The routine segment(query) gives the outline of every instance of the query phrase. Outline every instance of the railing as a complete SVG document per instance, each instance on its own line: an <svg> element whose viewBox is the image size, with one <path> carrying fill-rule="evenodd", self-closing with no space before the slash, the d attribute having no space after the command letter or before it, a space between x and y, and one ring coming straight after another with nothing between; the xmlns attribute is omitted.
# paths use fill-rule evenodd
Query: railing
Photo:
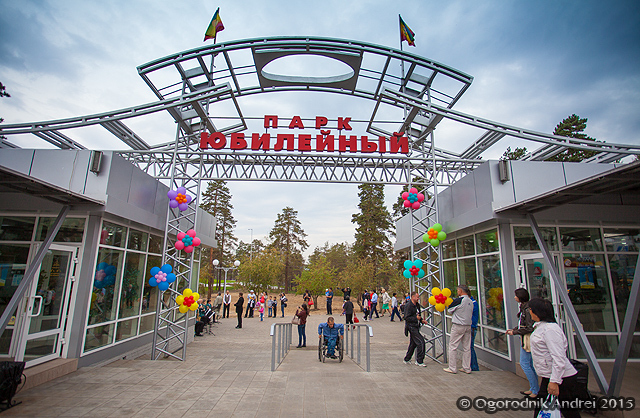
<svg viewBox="0 0 640 418"><path fill-rule="evenodd" d="M373 337L373 332L371 327L366 324L354 324L350 325L345 325L346 330L345 335L345 354L349 356L353 361L356 355L356 363L362 367L361 359L362 353L361 328L364 328L365 340L365 346L366 368L362 368L370 373L370 338Z"/></svg>
<svg viewBox="0 0 640 418"><path fill-rule="evenodd" d="M292 323L273 323L271 327L270 335L272 339L271 371L275 371L276 369L283 360L290 348L292 340Z"/></svg>

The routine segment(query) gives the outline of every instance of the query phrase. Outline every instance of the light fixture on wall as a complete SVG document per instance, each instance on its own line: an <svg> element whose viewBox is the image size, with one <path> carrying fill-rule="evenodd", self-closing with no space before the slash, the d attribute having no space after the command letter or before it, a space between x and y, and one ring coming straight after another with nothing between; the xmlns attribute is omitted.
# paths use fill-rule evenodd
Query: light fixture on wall
<svg viewBox="0 0 640 418"><path fill-rule="evenodd" d="M102 151L98 151L92 150L91 153L90 161L89 166L89 170L97 175L100 171L103 152Z"/></svg>
<svg viewBox="0 0 640 418"><path fill-rule="evenodd" d="M509 160L500 160L499 163L499 180L504 183L510 180L510 167Z"/></svg>

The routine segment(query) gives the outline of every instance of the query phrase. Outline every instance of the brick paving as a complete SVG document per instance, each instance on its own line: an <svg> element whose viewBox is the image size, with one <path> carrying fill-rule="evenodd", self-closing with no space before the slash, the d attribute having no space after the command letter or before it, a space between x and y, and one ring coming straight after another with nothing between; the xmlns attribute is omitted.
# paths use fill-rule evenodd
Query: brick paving
<svg viewBox="0 0 640 418"><path fill-rule="evenodd" d="M197 338L187 348L187 360L183 362L172 360L151 361L147 359L119 360L102 367L88 367L18 394L15 399L24 403L2 413L2 417L15 416L42 417L175 417L179 416L204 417L415 417L484 417L489 415L475 410L461 411L456 408L456 399L461 396L494 398L503 397L520 397L519 391L528 387L526 380L511 373L485 370L467 375L463 373L452 375L442 371L442 365L427 359L428 367L422 368L402 362L409 340L403 335L403 322L390 323L387 317L368 322L373 328L374 336L371 340L371 373L366 372L348 357L341 363L328 359L325 364L317 361L317 325L328 317L315 310L310 317L307 327L307 348L297 349L297 333L294 325L293 347L275 372L271 372L271 343L269 332L271 323L289 320L290 316L284 318L244 319L244 329L235 329L236 322L234 318L224 320L213 328L215 334ZM496 412L495 417L533 417L533 412ZM337 316L337 321L342 322L344 317Z"/></svg>

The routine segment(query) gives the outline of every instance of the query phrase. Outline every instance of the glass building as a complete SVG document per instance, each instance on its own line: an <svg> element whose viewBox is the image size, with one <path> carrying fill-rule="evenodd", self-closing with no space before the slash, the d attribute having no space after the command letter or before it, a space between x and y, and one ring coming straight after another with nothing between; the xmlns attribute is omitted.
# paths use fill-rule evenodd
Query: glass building
<svg viewBox="0 0 640 418"><path fill-rule="evenodd" d="M615 169L614 164L595 164L510 161L510 180L500 180L498 161L489 161L438 194L438 216L448 237L441 245L441 261L443 285L455 291L457 284L467 284L480 307L479 329L475 341L478 358L488 366L516 372L520 345L519 337L506 336L505 331L516 326L518 309L513 292L520 287L526 287L532 297L538 296L551 300L555 308L557 319L564 329L569 341L569 355L579 360L585 358L549 273L549 268L543 257L528 220L520 209L523 205L536 206L535 216L543 239L552 256L566 291L598 360L611 362L615 358L640 249L640 194L637 182L617 190L612 187L586 193L571 186L600 173ZM396 250L409 252L410 217L406 216L397 222ZM629 360L640 360L640 323L636 323ZM557 199L563 192L565 197L560 204L550 204L549 199ZM420 236L414 246L424 245ZM447 329L451 326L451 317L447 315Z"/></svg>
<svg viewBox="0 0 640 418"><path fill-rule="evenodd" d="M0 155L0 263L0 313L4 312L64 204L71 205L71 209L45 255L38 271L0 338L0 358L25 361L29 367L54 359L78 359L78 366L93 365L125 356L134 357L150 353L154 327L158 290L148 284L151 268L162 264L164 232L168 208L167 187L129 163L115 153L104 152L99 172L89 172L90 151L4 149ZM193 252L192 282L197 284L201 247L215 247L214 234L215 222L212 216L198 209L198 227L196 231L203 244Z"/></svg>

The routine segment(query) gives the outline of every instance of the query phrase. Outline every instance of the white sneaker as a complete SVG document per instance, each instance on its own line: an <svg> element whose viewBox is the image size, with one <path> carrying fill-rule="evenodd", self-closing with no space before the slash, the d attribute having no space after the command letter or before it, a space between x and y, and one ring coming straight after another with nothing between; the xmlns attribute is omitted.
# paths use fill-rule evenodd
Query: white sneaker
<svg viewBox="0 0 640 418"><path fill-rule="evenodd" d="M422 367L427 367L427 365L423 363L420 363L416 362L415 365Z"/></svg>
<svg viewBox="0 0 640 418"><path fill-rule="evenodd" d="M404 364L411 364L411 361L409 361L403 360Z"/></svg>

